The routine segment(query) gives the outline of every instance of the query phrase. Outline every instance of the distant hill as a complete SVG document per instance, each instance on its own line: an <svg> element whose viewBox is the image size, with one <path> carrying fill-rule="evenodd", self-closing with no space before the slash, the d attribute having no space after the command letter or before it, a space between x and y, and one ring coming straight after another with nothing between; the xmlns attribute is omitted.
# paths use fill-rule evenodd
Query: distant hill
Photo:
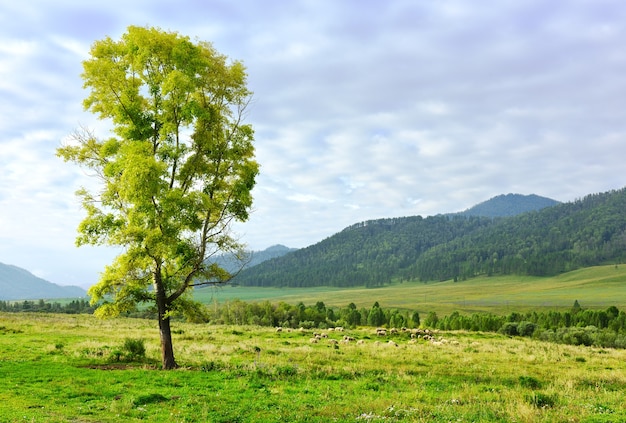
<svg viewBox="0 0 626 423"><path fill-rule="evenodd" d="M72 286L61 286L50 282L36 276L24 269L11 265L0 263L0 300L32 300L62 298L77 298L86 296L86 291L80 287Z"/></svg>
<svg viewBox="0 0 626 423"><path fill-rule="evenodd" d="M357 223L318 243L245 270L232 280L240 285L301 287L308 286L331 286L340 287L363 286L374 287L401 280L416 280L427 281L471 278L479 275L508 274L547 276L579 268L626 261L626 189L590 195L578 201L547 206L554 201L536 196L504 195L480 204L464 213L423 217L419 216L381 219ZM493 217L494 213L499 216L519 212L515 216Z"/></svg>
<svg viewBox="0 0 626 423"><path fill-rule="evenodd" d="M533 194L529 195L513 194L506 194L497 196L476 205L458 214L466 216L503 217L509 217L532 211L536 211L559 204L561 203L549 198L543 197Z"/></svg>
<svg viewBox="0 0 626 423"><path fill-rule="evenodd" d="M247 269L269 260L280 257L297 250L297 249L287 247L283 245L278 244L261 251L249 251L241 261L232 255L221 255L216 258L213 261L229 272L234 274L239 271L242 267Z"/></svg>

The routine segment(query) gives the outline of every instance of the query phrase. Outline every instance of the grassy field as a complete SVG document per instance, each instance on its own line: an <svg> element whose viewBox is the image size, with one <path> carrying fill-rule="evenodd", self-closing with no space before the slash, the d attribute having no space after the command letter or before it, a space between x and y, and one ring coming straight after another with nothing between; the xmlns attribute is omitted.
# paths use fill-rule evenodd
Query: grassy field
<svg viewBox="0 0 626 423"><path fill-rule="evenodd" d="M206 303L228 301L236 298L245 301L283 301L294 305L301 301L308 306L322 300L327 306L344 307L352 302L361 307L370 308L376 300L386 308L403 308L425 313L433 311L443 315L457 311L469 313L487 311L497 314L504 314L514 311L537 310L546 308L568 310L577 299L584 308L606 308L613 305L621 309L626 308L626 265L611 265L583 269L553 277L540 278L536 277L504 276L482 277L460 282L449 281L434 283L408 282L374 289L358 288L343 289L331 288L265 288L228 286L217 288L207 288L196 291L196 298Z"/></svg>
<svg viewBox="0 0 626 423"><path fill-rule="evenodd" d="M380 422L384 421L437 422L626 422L626 412L623 407L626 388L626 351L560 345L490 334L456 332L436 334L440 342L412 341L406 332L391 338L375 336L372 329L359 329L347 332L327 332L328 337L312 343L312 331L276 331L270 328L174 324L174 347L181 370L157 371L160 349L155 321L136 319L97 320L89 315L0 314L0 422L273 422L299 421L316 422ZM124 339L145 340L146 358L125 361ZM342 342L344 336L353 337L353 341Z"/></svg>

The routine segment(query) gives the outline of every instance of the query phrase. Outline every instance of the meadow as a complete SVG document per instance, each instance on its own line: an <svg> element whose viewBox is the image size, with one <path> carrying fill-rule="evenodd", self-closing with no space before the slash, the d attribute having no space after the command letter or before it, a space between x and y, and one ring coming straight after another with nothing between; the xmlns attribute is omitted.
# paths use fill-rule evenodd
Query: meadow
<svg viewBox="0 0 626 423"><path fill-rule="evenodd" d="M463 313L486 312L497 314L550 309L563 311L571 308L577 299L584 308L605 309L611 305L626 310L626 265L607 265L581 269L552 277L513 276L485 276L457 282L449 281L423 283L416 281L397 283L378 288L330 288L326 287L304 288L268 288L232 286L198 289L194 295L199 301L209 304L213 302L219 303L231 300L285 302L291 304L302 302L307 306L322 300L328 307L344 307L353 302L358 307L370 308L375 301L385 308L407 309L425 315L432 311L440 315L450 314L456 311Z"/></svg>
<svg viewBox="0 0 626 423"><path fill-rule="evenodd" d="M0 313L0 422L284 422L288 421L337 422L611 422L626 421L623 405L626 388L626 350L563 345L495 334L459 332L436 333L436 342L411 338L407 332L378 337L372 328L328 332L314 343L314 332L246 326L220 326L174 322L174 349L181 369L171 371L158 370L160 356L157 324L151 320L121 318L100 321L90 315ZM126 345L145 345L145 353L135 351Z"/></svg>

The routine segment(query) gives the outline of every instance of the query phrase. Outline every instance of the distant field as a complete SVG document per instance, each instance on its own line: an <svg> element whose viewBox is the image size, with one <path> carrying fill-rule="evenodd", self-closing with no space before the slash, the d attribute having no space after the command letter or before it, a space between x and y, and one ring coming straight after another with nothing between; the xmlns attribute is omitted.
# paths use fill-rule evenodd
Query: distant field
<svg viewBox="0 0 626 423"><path fill-rule="evenodd" d="M370 308L376 300L384 307L416 310L420 313L434 311L445 315L455 311L468 313L486 311L497 313L535 309L566 309L571 307L576 299L585 308L605 308L613 305L621 309L626 308L626 265L611 265L583 269L548 278L511 276L482 277L460 282L449 281L434 283L407 282L374 289L360 288L343 289L322 287L310 288L267 288L226 286L218 288L206 288L195 291L196 298L204 303L222 302L234 299L245 301L263 301L312 304L322 300L327 306L344 307L353 301L358 307Z"/></svg>

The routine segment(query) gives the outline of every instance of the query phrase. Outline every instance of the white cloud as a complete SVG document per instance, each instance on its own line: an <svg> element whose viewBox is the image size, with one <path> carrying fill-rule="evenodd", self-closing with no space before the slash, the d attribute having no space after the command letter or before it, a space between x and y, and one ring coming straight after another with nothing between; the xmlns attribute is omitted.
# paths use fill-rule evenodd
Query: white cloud
<svg viewBox="0 0 626 423"><path fill-rule="evenodd" d="M459 211L504 192L534 193L565 201L625 185L622 160L625 153L626 89L626 6L617 0L556 2L541 1L472 3L466 0L449 0L438 2L285 1L184 1L94 2L82 4L66 0L50 5L44 1L3 3L0 10L0 223L3 227L0 260L35 270L56 282L80 280L93 282L112 251L74 248L75 228L83 215L73 194L78 185L95 184L80 171L59 161L53 151L81 123L105 135L109 125L82 111L81 64L93 42L106 36L119 37L128 25L153 25L214 43L218 51L243 62L248 67L250 88L256 93L248 118L256 130L257 157L262 169L255 190L255 210L248 223L235 226L252 248L259 249L279 242L296 248L310 245L358 221L382 217Z"/></svg>

